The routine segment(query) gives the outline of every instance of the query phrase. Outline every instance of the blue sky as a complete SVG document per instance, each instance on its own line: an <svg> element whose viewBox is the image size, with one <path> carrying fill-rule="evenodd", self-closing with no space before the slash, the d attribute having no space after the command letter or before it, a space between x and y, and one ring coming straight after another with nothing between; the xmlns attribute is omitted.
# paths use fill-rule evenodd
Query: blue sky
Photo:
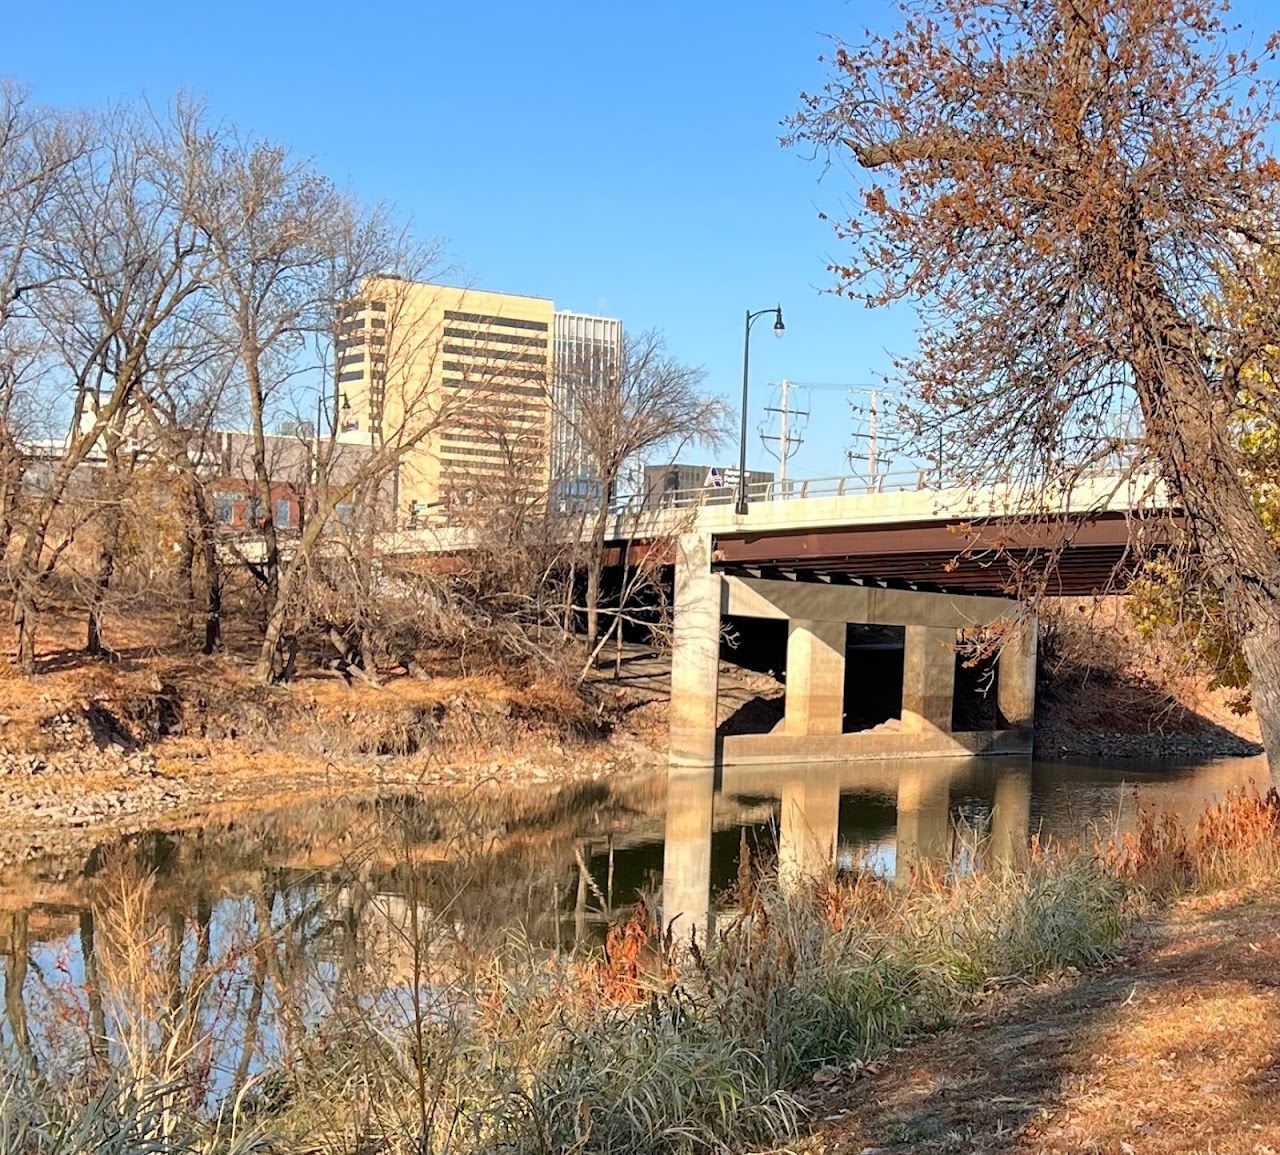
<svg viewBox="0 0 1280 1155"><path fill-rule="evenodd" d="M779 145L780 121L797 107L799 91L819 87L827 32L856 38L864 24L892 19L888 0L763 0L625 3L422 3L170 2L52 2L7 9L0 46L0 73L24 82L44 103L94 105L142 94L160 103L184 87L245 130L285 142L368 200L392 201L424 235L441 238L460 281L477 287L550 296L559 307L618 316L631 328L659 327L679 357L706 368L710 387L734 399L740 391L742 311L782 303L789 331L781 342L759 328L752 347L751 461L762 468L770 463L754 432L776 381L873 383L893 353L911 349L913 318L909 311L874 312L831 295L826 263L838 245L817 209L838 209L849 182ZM813 413L793 473L811 476L840 473L855 427L844 393L822 389L802 398ZM1264 0L1237 7L1238 19L1267 26Z"/></svg>

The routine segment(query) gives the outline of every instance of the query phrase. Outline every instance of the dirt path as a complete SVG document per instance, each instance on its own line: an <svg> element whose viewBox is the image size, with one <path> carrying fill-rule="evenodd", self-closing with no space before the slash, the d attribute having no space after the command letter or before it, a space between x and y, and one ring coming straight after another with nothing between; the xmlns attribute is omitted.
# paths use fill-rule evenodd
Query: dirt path
<svg viewBox="0 0 1280 1155"><path fill-rule="evenodd" d="M815 1096L819 1148L831 1155L870 1155L881 1152L978 1152L1260 1155L1280 1154L1280 885L1267 894L1182 902L1134 939L1128 958L1103 973L993 998L993 1005L939 1036L908 1046L849 1085L830 1083Z"/></svg>

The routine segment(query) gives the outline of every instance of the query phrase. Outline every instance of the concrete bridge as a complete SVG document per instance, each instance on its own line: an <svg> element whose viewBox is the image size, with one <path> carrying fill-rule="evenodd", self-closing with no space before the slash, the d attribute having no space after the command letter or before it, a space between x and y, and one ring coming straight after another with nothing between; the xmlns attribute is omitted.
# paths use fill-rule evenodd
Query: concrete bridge
<svg viewBox="0 0 1280 1155"><path fill-rule="evenodd" d="M753 485L745 514L737 514L731 488L642 495L615 501L605 545L612 565L626 564L657 548L674 567L675 606L670 752L680 766L1029 753L1035 703L1036 621L1012 594L1024 579L1049 574L1048 594L1083 595L1123 586L1125 560L1169 540L1172 506L1158 480L1129 471L1078 476L1062 485L958 482L939 488L926 471L866 481L846 477ZM768 734L722 734L717 730L719 647L724 620L761 619L787 623L785 718ZM847 733L846 663L850 624L902 630L901 714L874 729ZM993 677L997 714L990 729L955 729L956 643L961 632L993 627L1003 641ZM392 552L458 554L475 545L475 532L459 526L400 530L387 545ZM560 533L586 538L586 517L566 515Z"/></svg>
<svg viewBox="0 0 1280 1155"><path fill-rule="evenodd" d="M741 516L729 505L704 505L679 536L675 554L675 603L670 748L674 765L739 765L1030 753L1035 704L1037 626L1033 613L1010 593L1024 577L1051 572L1050 594L1088 594L1124 583L1123 563L1138 548L1168 541L1171 507L1163 488L1148 477L1102 475L1078 480L1068 489L1030 491L1010 485L804 495L753 502ZM785 715L768 734L723 734L716 726L722 625L726 619L770 619L787 623ZM869 730L846 732L847 694L859 691L845 679L850 623L901 629L903 650L900 717ZM974 628L993 628L1002 642L993 676L997 713L991 729L953 730L958 638Z"/></svg>

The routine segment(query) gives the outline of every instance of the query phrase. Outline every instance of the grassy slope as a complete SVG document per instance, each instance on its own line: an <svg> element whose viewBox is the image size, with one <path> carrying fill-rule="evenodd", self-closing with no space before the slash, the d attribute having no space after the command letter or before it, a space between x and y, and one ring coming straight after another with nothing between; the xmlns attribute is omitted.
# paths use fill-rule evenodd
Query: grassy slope
<svg viewBox="0 0 1280 1155"><path fill-rule="evenodd" d="M1003 997L959 1026L906 1048L873 1073L814 1095L821 1145L834 1155L867 1151L958 1152L990 1151L1257 1154L1280 1150L1280 896L1280 884L1260 890L1179 900L1156 923L1144 923L1129 944L1127 957L1102 973L1068 979Z"/></svg>

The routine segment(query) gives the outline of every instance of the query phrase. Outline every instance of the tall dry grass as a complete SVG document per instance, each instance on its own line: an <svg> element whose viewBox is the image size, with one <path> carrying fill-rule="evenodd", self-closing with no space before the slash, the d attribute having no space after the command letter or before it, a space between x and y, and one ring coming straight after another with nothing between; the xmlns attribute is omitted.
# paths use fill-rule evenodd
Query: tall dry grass
<svg viewBox="0 0 1280 1155"><path fill-rule="evenodd" d="M1280 860L1280 805L1274 793L1239 792L1208 811L1190 832L1147 810L1133 836L1087 853L1033 849L1019 868L981 867L981 849L969 848L965 873L922 870L897 887L864 872L785 882L748 862L710 943L674 942L642 904L610 931L604 950L582 954L546 950L516 935L497 950L476 950L455 918L463 875L443 889L414 868L409 839L395 895L374 888L357 861L346 877L296 896L265 894L240 919L177 924L154 905L148 878L111 875L96 897L95 974L85 1006L72 1000L40 1028L30 1061L9 1064L0 1097L0 1152L323 1152L397 1155L580 1152L681 1155L776 1144L805 1128L805 1078L826 1067L860 1065L913 1035L947 1024L985 990L1104 963L1117 949L1128 924L1153 896L1274 879Z"/></svg>
<svg viewBox="0 0 1280 1155"><path fill-rule="evenodd" d="M1149 805L1139 805L1135 830L1098 847L1099 858L1112 874L1158 899L1178 894L1274 884L1280 877L1280 795L1274 787L1263 792L1252 786L1230 790L1222 800L1207 807L1190 830L1171 813L1159 811Z"/></svg>

